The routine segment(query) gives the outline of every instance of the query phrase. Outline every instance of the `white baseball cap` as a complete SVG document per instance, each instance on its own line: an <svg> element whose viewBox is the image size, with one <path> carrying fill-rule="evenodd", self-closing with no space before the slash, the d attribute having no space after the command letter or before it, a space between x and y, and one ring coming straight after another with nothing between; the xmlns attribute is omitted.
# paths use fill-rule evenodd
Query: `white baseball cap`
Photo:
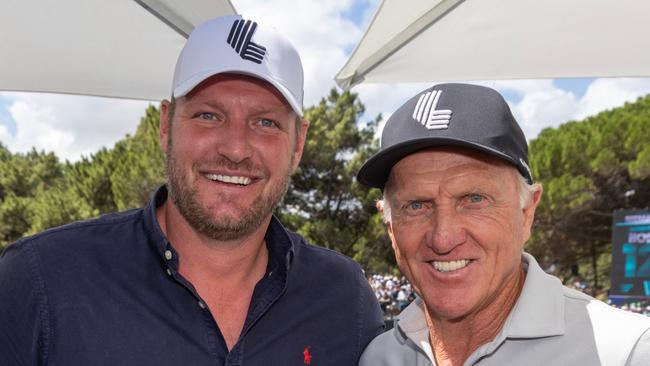
<svg viewBox="0 0 650 366"><path fill-rule="evenodd" d="M209 20L199 25L193 30L179 56L174 73L172 96L178 98L185 95L207 78L220 73L234 73L248 75L267 81L282 93L297 115L302 117L303 87L303 69L298 53L288 40L274 29L250 20L245 20L239 15L230 15Z"/></svg>

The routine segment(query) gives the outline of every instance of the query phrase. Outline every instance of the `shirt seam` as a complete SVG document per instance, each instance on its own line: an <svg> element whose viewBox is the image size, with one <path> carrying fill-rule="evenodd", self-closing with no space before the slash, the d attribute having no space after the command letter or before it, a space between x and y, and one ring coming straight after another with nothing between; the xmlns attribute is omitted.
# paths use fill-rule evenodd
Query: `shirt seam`
<svg viewBox="0 0 650 366"><path fill-rule="evenodd" d="M36 235L24 238L15 243L16 244L21 243L19 242L28 243L33 242L39 239L45 239L57 233L89 227L112 225L133 220L137 220L138 216L142 216L142 209L137 209L132 213L118 217L99 217L84 221L76 222L66 225L49 229Z"/></svg>
<svg viewBox="0 0 650 366"><path fill-rule="evenodd" d="M357 344L355 350L354 359L358 362L361 356L362 339L363 327L364 303L365 297L364 291L359 291L360 294L359 299L357 311Z"/></svg>
<svg viewBox="0 0 650 366"><path fill-rule="evenodd" d="M45 280L41 274L39 259L39 255L36 249L30 245L25 245L25 249L27 253L27 263L29 270L32 283L37 296L39 319L41 322L41 327L39 327L39 333L42 338L42 343L40 349L42 360L42 366L48 365L51 348L52 339L54 338L53 329L51 325L50 318L51 313L49 307L49 299L47 295Z"/></svg>

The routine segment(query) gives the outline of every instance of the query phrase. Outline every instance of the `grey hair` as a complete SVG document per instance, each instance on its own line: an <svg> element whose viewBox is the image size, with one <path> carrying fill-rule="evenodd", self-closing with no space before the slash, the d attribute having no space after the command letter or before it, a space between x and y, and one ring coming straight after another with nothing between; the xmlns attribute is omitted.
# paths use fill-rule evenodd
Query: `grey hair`
<svg viewBox="0 0 650 366"><path fill-rule="evenodd" d="M533 194L541 188L540 183L529 184L525 177L517 172L518 182L518 187L520 208L524 208L528 206L532 200ZM383 191L382 199L377 201L377 207L382 209L382 219L384 223L391 223L391 209L388 201L386 198L387 194L386 193L389 187L388 181Z"/></svg>

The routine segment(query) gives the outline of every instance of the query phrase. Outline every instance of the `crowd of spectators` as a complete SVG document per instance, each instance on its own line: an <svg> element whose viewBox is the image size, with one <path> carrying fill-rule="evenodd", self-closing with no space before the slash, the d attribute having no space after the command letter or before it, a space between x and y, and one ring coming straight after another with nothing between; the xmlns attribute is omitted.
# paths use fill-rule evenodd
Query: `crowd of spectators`
<svg viewBox="0 0 650 366"><path fill-rule="evenodd" d="M565 285L590 295L607 302L611 306L632 312L650 316L650 299L639 299L625 300L623 299L615 301L608 297L608 292L606 289L600 288L595 291L593 289L587 281L580 279L576 279L572 281L568 281Z"/></svg>
<svg viewBox="0 0 650 366"><path fill-rule="evenodd" d="M398 278L397 276L391 275L374 274L368 277L369 282L380 304L381 308L384 313L384 318L388 320L392 319L404 309L411 302L415 299L415 294L410 283L403 276Z"/></svg>
<svg viewBox="0 0 650 366"><path fill-rule="evenodd" d="M650 300L638 300L640 301L635 301L618 304L608 301L610 305L624 310L648 316L650 316Z"/></svg>

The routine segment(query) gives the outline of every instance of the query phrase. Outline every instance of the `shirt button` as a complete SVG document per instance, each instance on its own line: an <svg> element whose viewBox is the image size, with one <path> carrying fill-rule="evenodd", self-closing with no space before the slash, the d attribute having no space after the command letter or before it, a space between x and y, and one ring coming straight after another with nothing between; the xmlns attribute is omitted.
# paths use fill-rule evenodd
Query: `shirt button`
<svg viewBox="0 0 650 366"><path fill-rule="evenodd" d="M170 250L166 250L164 254L166 259L169 260L171 260L173 256L171 251Z"/></svg>
<svg viewBox="0 0 650 366"><path fill-rule="evenodd" d="M171 269L167 268L166 271L166 272L170 277L172 274L172 273Z"/></svg>
<svg viewBox="0 0 650 366"><path fill-rule="evenodd" d="M268 277L270 277L273 273L273 271L271 271L268 273Z"/></svg>
<svg viewBox="0 0 650 366"><path fill-rule="evenodd" d="M206 305L201 301L199 301L198 304L201 309L205 309L206 307Z"/></svg>

